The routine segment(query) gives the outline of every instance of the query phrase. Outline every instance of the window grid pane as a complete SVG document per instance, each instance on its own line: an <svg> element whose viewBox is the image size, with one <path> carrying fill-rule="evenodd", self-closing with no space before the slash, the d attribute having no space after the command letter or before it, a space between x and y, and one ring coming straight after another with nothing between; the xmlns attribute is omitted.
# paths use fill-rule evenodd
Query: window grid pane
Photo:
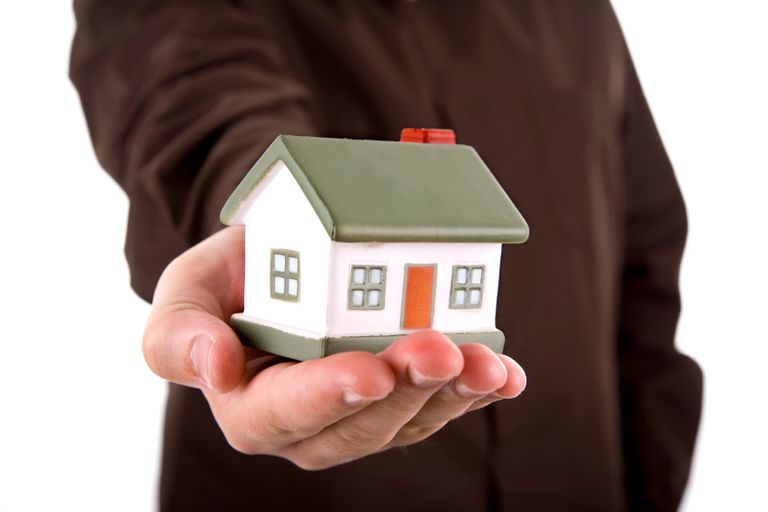
<svg viewBox="0 0 768 512"><path fill-rule="evenodd" d="M378 306L379 302L380 292L377 290L369 290L367 296L366 306L372 307L377 306Z"/></svg>
<svg viewBox="0 0 768 512"><path fill-rule="evenodd" d="M277 272L285 272L285 255L277 253L273 255L273 260L274 270Z"/></svg>
<svg viewBox="0 0 768 512"><path fill-rule="evenodd" d="M386 278L386 266L376 265L352 265L350 272L348 302L348 309L353 310L380 310L384 308L384 293Z"/></svg>
<svg viewBox="0 0 768 512"><path fill-rule="evenodd" d="M284 249L274 249L271 251L270 282L270 296L273 298L293 302L298 302L300 293L300 260L299 253L295 251Z"/></svg>
<svg viewBox="0 0 768 512"><path fill-rule="evenodd" d="M449 307L452 309L479 309L482 305L482 299L485 269L483 265L457 265L453 267L450 302Z"/></svg>

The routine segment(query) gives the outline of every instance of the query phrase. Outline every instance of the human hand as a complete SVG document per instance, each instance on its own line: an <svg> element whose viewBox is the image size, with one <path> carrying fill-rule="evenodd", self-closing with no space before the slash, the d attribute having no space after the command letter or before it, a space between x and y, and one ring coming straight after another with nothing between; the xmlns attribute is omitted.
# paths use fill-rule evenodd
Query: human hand
<svg viewBox="0 0 768 512"><path fill-rule="evenodd" d="M233 448L247 454L269 454L286 458L301 468L311 470L324 469L396 446L405 446L425 439L454 418L502 399L515 397L523 391L527 379L521 367L508 356L496 354L482 344L457 345L436 331L421 331L406 335L380 353L346 352L311 361L293 362L243 346L226 321L234 313L242 310L244 270L243 227L228 227L185 252L167 267L158 284L143 340L144 356L150 368L159 376L180 384L201 388L224 435Z"/></svg>

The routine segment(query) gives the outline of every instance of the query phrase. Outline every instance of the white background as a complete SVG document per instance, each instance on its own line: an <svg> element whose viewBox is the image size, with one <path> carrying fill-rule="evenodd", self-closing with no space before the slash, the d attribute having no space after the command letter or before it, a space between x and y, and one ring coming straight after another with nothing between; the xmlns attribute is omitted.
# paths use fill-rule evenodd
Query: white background
<svg viewBox="0 0 768 512"><path fill-rule="evenodd" d="M2 342L0 365L0 510L150 510L154 506L165 386L144 368L139 343L147 308L130 290L122 252L127 202L121 190L97 167L75 93L67 78L68 49L74 26L68 1L3 2L0 7L0 287ZM705 409L693 472L684 506L685 511L732 510L768 510L766 390L768 250L766 243L768 173L768 40L766 3L758 0L709 1L705 0L615 0L615 4L651 104L687 200L691 231L682 274L684 309L679 332L679 346L703 365L706 380Z"/></svg>

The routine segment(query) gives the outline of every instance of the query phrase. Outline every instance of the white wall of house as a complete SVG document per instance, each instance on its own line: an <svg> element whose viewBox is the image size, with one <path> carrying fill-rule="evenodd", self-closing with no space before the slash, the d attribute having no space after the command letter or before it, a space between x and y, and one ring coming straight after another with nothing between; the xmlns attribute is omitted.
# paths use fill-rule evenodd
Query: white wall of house
<svg viewBox="0 0 768 512"><path fill-rule="evenodd" d="M326 332L328 302L328 271L330 263L331 241L315 212L290 171L282 162L278 160L251 194L243 208L246 212L244 218L246 229L245 256L246 260L245 283L245 314L254 321L290 332L311 337L322 337ZM299 302L292 302L274 299L270 296L270 257L272 249L288 249L299 252L300 269Z"/></svg>
<svg viewBox="0 0 768 512"><path fill-rule="evenodd" d="M445 332L479 332L495 329L495 320L501 250L501 244L485 243L375 243L369 244L332 242L328 315L328 336L395 334L403 333L401 325L405 271L405 264L436 264L436 280L433 315L433 328ZM348 297L350 270L352 265L387 265L384 310L348 310ZM481 307L477 309L449 309L453 265L484 265L486 273Z"/></svg>

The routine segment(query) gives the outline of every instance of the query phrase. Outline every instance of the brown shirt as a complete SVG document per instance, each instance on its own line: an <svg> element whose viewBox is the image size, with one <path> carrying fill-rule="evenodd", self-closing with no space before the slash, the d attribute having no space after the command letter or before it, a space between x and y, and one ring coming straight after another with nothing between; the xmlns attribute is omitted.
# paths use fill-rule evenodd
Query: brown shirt
<svg viewBox="0 0 768 512"><path fill-rule="evenodd" d="M530 385L520 398L465 416L425 442L404 450L393 450L323 472L305 472L278 458L240 455L227 446L198 391L170 386L160 500L166 510L573 510L671 510L677 506L686 481L700 412L701 374L696 364L675 350L674 335L679 309L677 282L687 223L681 196L608 1L522 0L423 0L225 1L75 0L78 29L73 48L71 76L80 93L99 161L128 193L131 203L126 248L134 290L149 301L161 270L175 255L221 227L216 218L225 198L277 133L395 140L402 126L453 127L461 143L474 145L532 226L529 243L504 249L497 324L507 335L506 351L525 367Z"/></svg>

